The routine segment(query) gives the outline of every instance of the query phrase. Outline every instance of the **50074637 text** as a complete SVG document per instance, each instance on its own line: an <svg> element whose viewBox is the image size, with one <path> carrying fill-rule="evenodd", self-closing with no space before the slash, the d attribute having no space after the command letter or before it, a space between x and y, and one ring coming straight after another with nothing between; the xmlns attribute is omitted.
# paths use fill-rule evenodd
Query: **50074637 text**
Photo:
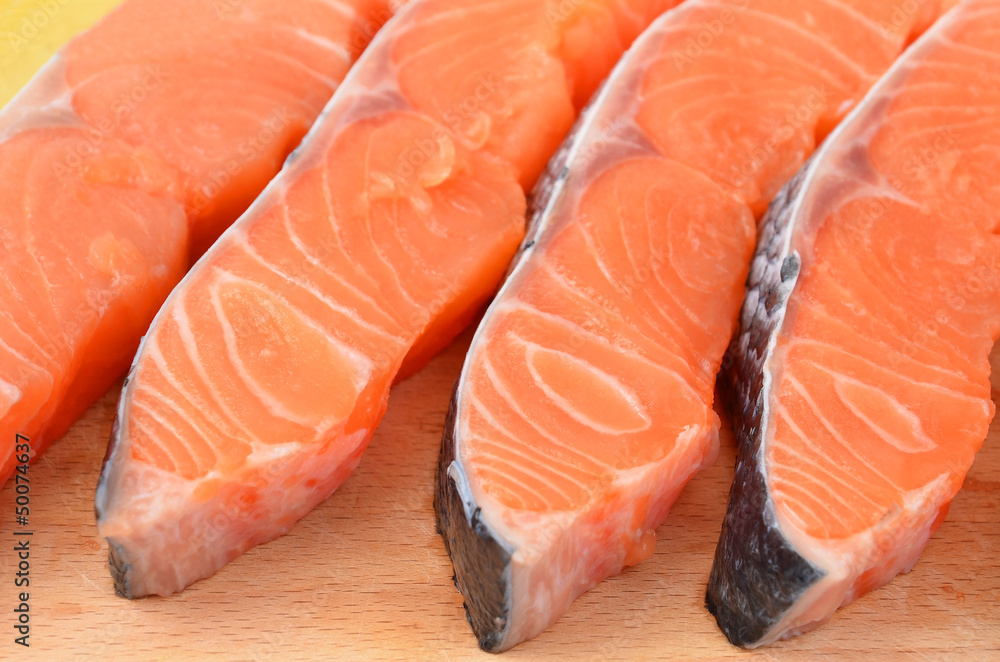
<svg viewBox="0 0 1000 662"><path fill-rule="evenodd" d="M16 600L14 628L16 632L14 643L29 647L30 625L29 589L30 583L30 543L33 532L28 530L30 510L30 484L28 474L31 451L30 440L22 435L18 434L15 441L16 465L14 474L15 508L15 521L19 528L13 532L15 540L14 550L16 558L14 584L19 590Z"/></svg>

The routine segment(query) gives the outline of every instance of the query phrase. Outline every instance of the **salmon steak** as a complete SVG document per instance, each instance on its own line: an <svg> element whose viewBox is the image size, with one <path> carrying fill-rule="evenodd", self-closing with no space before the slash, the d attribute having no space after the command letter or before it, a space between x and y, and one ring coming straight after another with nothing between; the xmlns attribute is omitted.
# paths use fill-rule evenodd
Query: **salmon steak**
<svg viewBox="0 0 1000 662"><path fill-rule="evenodd" d="M392 381L414 372L464 328L495 290L525 232L526 195L576 119L577 111L638 33L672 3L661 0L605 0L571 4L534 0L413 0L376 37L281 174L193 268L161 308L140 347L120 400L116 425L96 497L99 534L108 540L116 590L123 596L168 595L212 574L249 548L282 535L340 485L355 468L385 410Z"/></svg>
<svg viewBox="0 0 1000 662"><path fill-rule="evenodd" d="M654 554L655 532L688 480L716 457L720 422L713 408L715 380L737 322L756 237L756 218L822 139L891 65L912 33L933 16L933 2L923 12L895 21L895 0L803 3L780 0L689 0L660 18L629 50L548 170L535 195L535 214L522 252L476 333L455 390L444 431L436 489L436 514L474 632L483 650L500 652L536 635L557 620L583 591Z"/></svg>
<svg viewBox="0 0 1000 662"><path fill-rule="evenodd" d="M707 605L731 643L754 648L813 629L828 620L837 608L909 571L947 512L987 434L995 410L991 398L989 353L1000 335L1000 19L999 0L964 0L915 43L776 199L765 218L749 278L735 360L726 378L732 392L739 453L735 479L707 590Z"/></svg>
<svg viewBox="0 0 1000 662"><path fill-rule="evenodd" d="M129 0L89 31L69 42L0 113L0 350L0 484L13 472L15 435L29 436L35 454L43 451L125 372L143 334L172 287L180 281L190 263L255 199L314 121L360 51L384 6L373 0L242 0L232 3L197 0Z"/></svg>

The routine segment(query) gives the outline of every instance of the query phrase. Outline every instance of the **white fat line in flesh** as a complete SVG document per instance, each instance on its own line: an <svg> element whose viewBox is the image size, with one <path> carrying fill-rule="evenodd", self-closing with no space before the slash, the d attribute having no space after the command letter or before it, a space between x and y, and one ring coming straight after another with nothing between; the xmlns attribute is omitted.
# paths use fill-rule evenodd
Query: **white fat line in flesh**
<svg viewBox="0 0 1000 662"><path fill-rule="evenodd" d="M239 343L235 333L224 312L218 290L219 283L214 283L210 288L210 300L218 322L222 330L226 351L227 358L239 377L244 383L248 391L253 394L272 416L307 427L317 427L314 422L293 413L273 395L269 393L249 375L248 370L239 357L237 347Z"/></svg>
<svg viewBox="0 0 1000 662"><path fill-rule="evenodd" d="M223 434L229 434L226 428L234 427L246 436L248 441L261 440L239 418L236 414L218 395L218 389L214 388L199 357L191 354L191 347L197 349L189 324L187 314L182 305L177 305L173 315L174 322L177 326L185 354L195 369L196 374L210 395L215 407L201 407L195 403L202 398L193 398L189 395L185 386L180 383L158 344L154 342L147 347L150 359L170 386L190 404L207 416L212 424ZM214 416L215 412L221 412L224 416L220 419ZM228 418L228 424L224 422Z"/></svg>
<svg viewBox="0 0 1000 662"><path fill-rule="evenodd" d="M67 244L60 242L58 238L54 236L53 247L57 249L63 258L47 258L44 264L38 259L38 255L44 255L45 251L37 251L34 246L34 235L31 231L31 216L30 211L27 215L29 232L32 239L29 252L39 266L50 291L54 288L46 273L45 264L54 263L61 267L70 267L77 283L87 283L87 276L76 265L73 257L78 251L67 248ZM107 307L106 302L103 308L96 312L102 317ZM112 280L112 288L119 283L116 275Z"/></svg>
<svg viewBox="0 0 1000 662"><path fill-rule="evenodd" d="M580 231L589 252L607 284L619 293L625 301L629 301L634 293L627 292L613 275L610 268L605 262L603 253L598 248L592 235L585 226L581 226ZM586 292L574 283L570 283L567 278L549 265L547 260L544 269L558 277L567 287L583 297L588 298ZM640 318L644 320L654 329L662 335L666 335L663 329L640 308ZM666 322L676 330L680 331L672 321L654 301L654 305Z"/></svg>
<svg viewBox="0 0 1000 662"><path fill-rule="evenodd" d="M195 419L181 415L177 417L183 420L199 434L203 437L213 434L223 437L237 437L231 431L231 427L223 424L208 411L206 407L198 405L180 389L174 388L174 393L181 398L180 403L162 391L146 384L138 382L131 395L134 401L142 393L147 394L147 398L153 401L164 404L176 414L182 411L194 411L201 415L205 423L213 429L206 430L204 425L196 423ZM161 373L173 387L172 375L167 375L165 370L160 369ZM151 351L159 353L159 349L154 347ZM212 448L213 454L216 449Z"/></svg>
<svg viewBox="0 0 1000 662"><path fill-rule="evenodd" d="M483 368L491 382L493 388L501 398L522 421L538 432L538 434L555 446L596 464L611 469L612 467L606 463L584 453L576 447L561 440L558 435L554 435L541 426L538 422L533 422L521 408L517 400L507 388L492 364L491 359L487 358L483 360Z"/></svg>
<svg viewBox="0 0 1000 662"><path fill-rule="evenodd" d="M237 284L264 292L286 309L291 312L307 326L328 341L331 346L335 347L351 361L359 372L353 386L362 390L370 376L373 363L372 359L351 345L329 333L324 325L304 310L288 301L282 294L261 282L222 268L215 268L216 279L212 286L213 292L217 293L218 287L224 284Z"/></svg>
<svg viewBox="0 0 1000 662"><path fill-rule="evenodd" d="M421 23L416 23L412 20L408 20L400 26L401 36L416 29L426 30L430 27L449 21L457 15L470 15L473 19L477 9L494 10L499 7L509 10L510 0L480 0L477 5L471 6L467 3L446 11L433 13L429 18L425 17ZM443 40L431 42L422 48L409 54L413 57L419 57L424 55L429 51L448 44L461 37L462 32L454 32ZM404 8L414 5L423 6L427 2L410 2ZM467 21L467 24L478 25L478 20Z"/></svg>
<svg viewBox="0 0 1000 662"><path fill-rule="evenodd" d="M282 26L288 29L299 38L316 45L326 50L334 53L346 63L350 63L352 59L350 51L342 44L334 41L324 36L312 32L301 26Z"/></svg>
<svg viewBox="0 0 1000 662"><path fill-rule="evenodd" d="M925 453L937 448L938 444L927 436L920 419L895 398L883 393L883 397L891 400L897 412L913 429L915 442L914 446L908 446L906 440L897 437L877 424L844 395L842 385L847 384L869 386L858 380L842 377L834 379L834 388L844 404L855 417L867 425L872 432L886 443L894 447L901 452L910 454Z"/></svg>
<svg viewBox="0 0 1000 662"><path fill-rule="evenodd" d="M479 506L485 503L503 512L504 516L489 518L497 520L493 529L500 533L503 539L517 548L516 562L528 564L536 562L527 557L530 552L537 554L541 550L539 543L549 546L555 536L571 529L596 507L601 507L604 494L640 489L643 495L664 495L663 485L682 486L696 473L701 465L694 463L687 464L680 461L691 452L693 445L699 445L706 432L715 437L717 444L717 431L697 426L681 433L673 450L667 456L627 469L611 471L614 480L602 483L603 489L588 492L588 501L570 511L552 510L545 512L518 510L508 506L501 506L486 494L486 501L478 501ZM627 516L631 517L634 511L629 508ZM660 482L651 483L655 478Z"/></svg>
<svg viewBox="0 0 1000 662"><path fill-rule="evenodd" d="M807 404L819 420L821 424L828 432L842 447L853 455L874 474L884 481L890 487L898 492L902 491L901 487L887 476L861 454L857 453L851 444L847 441L826 416L822 413L822 409L798 380L790 379L791 386ZM819 448L813 449L819 452ZM853 476L859 479L861 477Z"/></svg>
<svg viewBox="0 0 1000 662"><path fill-rule="evenodd" d="M984 58L988 60L1000 60L1000 54L982 48L968 43L958 43L947 37L945 37L941 40L956 50L973 54L979 58ZM980 15L988 15L989 11L982 11ZM971 15L967 17L970 21L977 16Z"/></svg>
<svg viewBox="0 0 1000 662"><path fill-rule="evenodd" d="M971 363L964 359L963 353L957 345L950 343L937 334L927 334L927 343L916 342L920 329L907 333L913 329L914 317L909 310L901 306L898 299L888 296L881 290L883 283L871 277L866 269L860 268L859 277L865 279L870 288L880 294L882 305L895 313L907 325L905 329L885 315L873 316L878 323L889 328L897 338L904 338L908 343L941 360L939 364L932 364L919 359L915 356L908 356L894 349L894 353L902 356L907 360L944 374L956 376L966 382L967 376L963 373L946 369L942 366L953 364L956 353L960 362ZM810 307L814 310L821 310L823 315L844 324L842 317L828 311L825 304L808 302L802 308ZM832 282L831 287L841 292L841 301L850 301L854 292L838 282ZM932 338L937 338L940 342L930 342ZM786 343L790 346L791 340ZM952 350L949 356L948 349Z"/></svg>
<svg viewBox="0 0 1000 662"><path fill-rule="evenodd" d="M847 405L855 415L887 442L903 452L910 453L931 451L939 445L928 437L923 429L921 419L902 403L887 393L882 393L886 398L890 399L898 405L897 409L911 424L915 425L914 431L924 438L917 441L924 447L918 451L911 449L904 448L895 437L877 425L851 405ZM832 370L813 361L809 361L815 368L831 376L834 380L838 395L846 402L837 387L839 383L848 383L869 388L875 388L860 380ZM960 399L966 399L985 407L984 399L974 397L964 396ZM802 385L792 378L800 389Z"/></svg>
<svg viewBox="0 0 1000 662"><path fill-rule="evenodd" d="M346 256L348 252L345 246L344 239L341 234L341 227L336 221L329 181L328 170L324 167L321 172L322 176L323 196L327 211L326 217L329 223L331 236L335 238L339 249L342 255ZM381 295L381 284L368 273L355 264L353 269L367 280L372 289ZM375 307L388 313L385 308L369 298ZM284 204L284 214L288 219L288 205L286 200ZM290 227L290 218L287 222Z"/></svg>
<svg viewBox="0 0 1000 662"><path fill-rule="evenodd" d="M339 85L338 81L332 79L309 66L297 59L279 51L272 49L258 46L254 49L281 62L291 65L295 69L305 72L309 76L314 79L321 82L332 90L336 90Z"/></svg>
<svg viewBox="0 0 1000 662"><path fill-rule="evenodd" d="M338 421L330 417L317 421L295 414L251 377L245 365L238 355L238 347L239 343L234 330L223 310L219 289L224 284L236 283L261 290L278 301L307 326L323 337L331 346L337 348L344 357L349 359L356 371L352 384L359 392L363 389L372 372L372 361L352 347L331 335L314 319L286 301L277 293L257 282L246 279L223 269L216 269L218 277L210 287L210 299L218 321L221 326L229 360L250 391L276 416L309 428L316 429L318 437Z"/></svg>
<svg viewBox="0 0 1000 662"><path fill-rule="evenodd" d="M620 293L627 302L633 300L634 293L626 291L619 280L614 277L609 266L605 262L603 253L598 248L594 241L593 235L586 226L580 226L581 233L599 269L610 286ZM664 286L654 267L650 265L649 271L679 309L697 326L708 332L700 320L693 316L673 293L672 289ZM677 324L667 310L661 307L656 297L648 296L647 298L655 309L659 312L660 321L664 322L681 337L686 339L687 335ZM638 317L644 320L661 334L666 335L665 330L654 317L648 314L644 307L636 306L639 312ZM629 255L629 260L638 283L638 268ZM643 288L640 282L639 289Z"/></svg>
<svg viewBox="0 0 1000 662"><path fill-rule="evenodd" d="M451 48L451 52L461 52L461 57L450 57L447 63L439 68L436 72L442 78L446 78L449 72L459 67L464 59L472 59L477 56L491 56L493 44L488 39L479 41L471 48L462 48L462 43L458 44L460 48L455 48L455 42L459 42L467 33L460 31L455 31L444 38L433 42L427 42L426 46L415 51L407 53L404 59L399 62L399 67L404 67L417 58L423 57L432 51L439 51L450 52L446 49ZM502 34L504 29L504 21L498 21L494 16L492 29L497 33ZM433 24L434 21L426 21L420 28L425 29L427 24ZM438 13L435 18L440 21L446 17ZM470 8L466 5L465 11L473 13L476 9ZM479 21L468 21L468 24L475 24ZM510 0L503 0L505 6Z"/></svg>
<svg viewBox="0 0 1000 662"><path fill-rule="evenodd" d="M758 10L748 5L740 11L759 17L764 21L780 27L784 27L792 34L804 37L810 42L819 46L821 51L827 52L847 68L855 73L861 80L877 78L877 73L868 72L849 56L838 49L831 43L818 37L814 34L806 30L800 25L786 18ZM778 46L777 50L784 52L792 52L779 45L787 42L780 40L769 42L774 46ZM800 53L797 61L809 66L809 61L802 58Z"/></svg>
<svg viewBox="0 0 1000 662"><path fill-rule="evenodd" d="M33 302L42 301L46 302L55 319L59 320L60 316L55 304L55 299L53 295L54 284L49 278L43 263L38 257L45 252L36 250L35 243L35 238L30 221L31 217L30 211L26 216L28 221L25 226L24 247L22 254L30 258L37 268L37 272L45 286L45 297L33 297ZM50 327L45 330L49 333L60 333L66 347L72 351L73 341L69 334L69 325L57 324L54 328ZM4 280L10 291L18 301L27 307L27 302L4 274ZM77 269L77 274L85 281L81 273ZM30 314L26 319L35 317ZM6 271L0 268L0 272ZM19 325L15 325L19 330Z"/></svg>
<svg viewBox="0 0 1000 662"><path fill-rule="evenodd" d="M533 458L523 451L525 444L519 444L515 447L509 446L482 435L472 434L465 441L475 444L477 451L475 466L481 471L492 468L494 472L519 484L528 492L535 494L540 500L552 506L540 493L510 476L509 472L505 472L497 463L501 463L523 474L535 477L539 482L548 485L552 490L565 498L567 502L572 502L571 497L548 479L544 478L538 469L542 469L556 478L561 477L571 484L586 492L590 492L579 480L553 468L548 464L539 464L537 456ZM497 452L506 453L525 461L525 464L513 464L513 461L495 453ZM552 461L549 457L542 455L543 460ZM482 461L490 457L496 462Z"/></svg>
<svg viewBox="0 0 1000 662"><path fill-rule="evenodd" d="M570 457L574 457L596 468L603 469L609 471L613 469L610 465L583 452L574 446L567 445L557 440L552 439L541 430L540 430L517 409L512 406L515 412L528 427L536 430L539 435L552 442L555 447L560 449ZM499 421L495 417L479 396L473 392L468 395L470 402L469 406L476 411L484 418L487 424L508 438L514 438L506 432L507 428ZM474 436L468 428L468 423L463 423L462 438ZM499 392L494 383L494 388ZM504 394L500 394L502 399Z"/></svg>
<svg viewBox="0 0 1000 662"><path fill-rule="evenodd" d="M579 423L600 433L614 436L639 432L649 429L652 423L648 413L632 390L621 383L619 379L599 369L595 366L564 351L546 348L536 343L527 340L513 332L511 337L519 341L525 349L525 364L536 385L557 408ZM540 349L560 355L564 361L571 363L597 377L628 403L645 423L642 428L624 430L608 427L592 419L549 386L538 371L533 362L534 355Z"/></svg>
<svg viewBox="0 0 1000 662"><path fill-rule="evenodd" d="M777 461L772 461L772 467L800 477L799 482L780 478L775 481L775 495L783 493L796 505L778 509L783 513L787 510L794 511L795 507L801 506L810 511L816 518L817 512L803 505L807 502L813 502L826 513L826 517L818 517L816 521L823 522L823 526L828 530L827 523L833 521L847 527L847 521L830 507L832 503L839 503L843 508L843 512L857 512L857 508L839 495L826 481L822 480L815 474L796 466ZM797 452L789 452L792 456L803 461L803 464L810 465L824 475L830 474ZM882 513L885 509L871 508L873 513ZM831 498L824 500L819 497L824 493ZM796 492L801 496L794 496ZM809 488L810 483L813 487Z"/></svg>
<svg viewBox="0 0 1000 662"><path fill-rule="evenodd" d="M946 374L957 374L967 379L963 373L953 373L940 366L961 363L974 368L974 363L967 359L959 345L936 333L925 333L927 339L923 342L917 342L923 323L927 320L917 320L912 312L901 305L904 299L890 296L883 291L884 283L871 276L871 270L858 266L859 277L865 280L872 290L879 293L882 305L895 313L905 325L904 329L887 315L876 316L876 321L888 327L898 338L902 338L911 345L919 348L929 355L940 358L940 362L937 366L914 357L905 357L929 368L934 368ZM832 286L843 293L843 301L850 301L854 292L836 281ZM915 321L917 328L913 330ZM935 290L933 294L939 294Z"/></svg>
<svg viewBox="0 0 1000 662"><path fill-rule="evenodd" d="M597 305L605 315L618 321L624 326L652 345L666 352L672 351L672 347L663 347L669 344L679 349L681 345L676 338L667 335L654 324L647 325L660 334L661 338L654 338L650 336L647 329L641 329L632 324L624 316L597 303ZM546 261L541 265L540 270L548 273L552 279L558 283L572 295L589 303L596 303L590 294L580 289L552 267L550 263ZM683 339L687 340L687 336L677 327L677 334Z"/></svg>
<svg viewBox="0 0 1000 662"><path fill-rule="evenodd" d="M420 311L421 307L402 286L398 273L393 267L392 263L382 252L378 243L374 238L370 209L365 209L365 219L366 239L371 253L385 268L392 276L392 284L397 292L416 309ZM338 240L342 245L330 190L328 165L325 161L321 166L324 197L329 212L328 217ZM369 140L366 148L364 162L364 171L365 177L364 184L366 201L371 187L370 173L371 175L370 156L373 141ZM378 282L378 291L381 293L387 284L385 278L380 278Z"/></svg>
<svg viewBox="0 0 1000 662"><path fill-rule="evenodd" d="M832 536L825 518L820 516L818 512L793 494L788 485L779 482L775 489L774 496L783 495L785 499L795 501L796 508L784 508L781 517L793 523L797 531L804 531L809 528L809 523L800 515L801 511L811 516L815 527L817 524L820 537L828 538ZM807 491L801 489L797 491L816 501L816 497Z"/></svg>
<svg viewBox="0 0 1000 662"><path fill-rule="evenodd" d="M216 411L220 411L242 432L251 440L260 440L256 435L228 405L222 398L207 371L198 351L198 347L186 308L186 301L182 298L178 298L172 308L173 321L177 326L182 345L188 359L194 367L197 375L201 380L215 405ZM185 393L186 389L176 378L170 367L170 363L162 353L157 343L153 342L148 346L152 359L171 385L180 393ZM139 351L140 355L146 344L144 341Z"/></svg>
<svg viewBox="0 0 1000 662"><path fill-rule="evenodd" d="M187 442L187 435L182 435L173 424L156 412L145 402L139 398L133 397L132 407L143 411L159 425L172 434L178 443L174 448L180 447L185 449L190 456L192 464L196 467L200 465L199 458L192 446ZM161 442L160 436L153 434L149 428L140 421L132 420L133 425L147 429L147 439L156 444L164 454L171 458L178 470L182 465L178 458L165 443ZM217 462L218 456L215 450L210 449ZM191 421L180 415L180 418L184 420L191 426ZM141 387L135 391L137 395ZM192 426L195 430L198 426Z"/></svg>
<svg viewBox="0 0 1000 662"><path fill-rule="evenodd" d="M847 476L857 483L864 484L859 478L853 475L841 466L837 465L817 446L811 440L797 424L784 405L780 404L776 408L777 415L782 418L791 430L816 457L826 458L834 468L830 469L825 469L814 460L795 449L794 445L785 445L781 447L781 451L789 453L802 460L805 464L813 466L820 472L828 476L850 492L856 493L875 507L879 511L884 511L884 506L878 503L859 489L857 484L851 484L843 475ZM817 483L823 485L846 507L850 509L849 505L844 501L828 485ZM851 455L857 455L853 451Z"/></svg>
<svg viewBox="0 0 1000 662"><path fill-rule="evenodd" d="M650 269L653 279L660 287L663 292L669 296L674 303L676 310L681 312L696 326L700 328L708 334L714 334L708 323L687 306L674 292L675 288L664 281L660 269ZM673 260L671 259L674 247L671 242L668 246L668 250L665 262L676 276L678 280L691 290L699 292L685 280L677 269ZM689 340L689 334L681 330L682 337ZM704 292L711 296L716 296L716 291ZM672 217L675 212L672 208L668 215Z"/></svg>
<svg viewBox="0 0 1000 662"><path fill-rule="evenodd" d="M858 20L858 22L869 28L871 32L881 34L884 28L875 20L857 9L853 6L840 0L816 0L819 2L828 6L837 8ZM922 3L925 0L917 0Z"/></svg>
<svg viewBox="0 0 1000 662"><path fill-rule="evenodd" d="M484 419L487 428L492 429L495 439L493 444L520 456L532 463L538 463L539 458L547 464L545 468L552 473L564 477L567 481L577 483L580 488L585 487L565 471L578 471L592 474L594 470L608 472L612 467L576 449L571 453L555 454L530 444L514 436L495 418L486 405L474 392L469 395L471 409ZM466 437L487 441L487 437L466 431ZM580 467L580 460L589 467ZM563 467L566 470L557 470L556 465ZM571 459L577 459L577 464L572 464ZM515 446L523 450L514 451Z"/></svg>
<svg viewBox="0 0 1000 662"><path fill-rule="evenodd" d="M572 321L557 315L540 310L531 304L519 299L512 299L497 308L496 313L507 312L524 312L536 315L558 326L562 326L572 333L576 333L613 351L629 359L639 362L652 369L674 377L694 392L697 392L690 384L688 379L675 370L661 364L657 363L638 351L614 343L606 337L596 333Z"/></svg>
<svg viewBox="0 0 1000 662"><path fill-rule="evenodd" d="M940 134L956 127L975 126L981 123L991 124L996 122L996 115L983 116L982 107L961 107L942 105L928 105L916 105L894 111L891 119L895 122L902 118L907 118L912 115L923 115L930 111L941 111L951 116L962 114L970 115L974 121L957 124L952 121L950 116L947 128L933 124L919 128L912 127L903 135L908 138L929 134ZM937 81L927 81L929 82L907 85L906 94L911 96L913 92L932 91L951 91L956 89L956 85ZM995 77L1000 81L1000 76Z"/></svg>
<svg viewBox="0 0 1000 662"><path fill-rule="evenodd" d="M336 281L345 289L351 292L360 299L372 305L372 307L381 312L390 320L398 324L396 320L388 313L383 308L374 298L349 281L342 275L328 267L310 253L308 248L293 228L288 211L288 204L281 204L284 226L289 238L294 246L302 255L305 260L323 273ZM339 242L338 236L338 244L343 254L343 247Z"/></svg>
<svg viewBox="0 0 1000 662"><path fill-rule="evenodd" d="M43 366L35 362L20 352L16 350L5 341L1 335L0 337L0 348L5 350L14 357L19 360L24 364L31 367L36 368L44 372L48 372ZM44 357L47 359L51 359L51 357L43 353Z"/></svg>
<svg viewBox="0 0 1000 662"><path fill-rule="evenodd" d="M0 310L0 316L7 320L11 329L15 331L31 345L46 359L53 361L55 357L50 353L30 334L21 326L17 315L13 314L10 310L5 307ZM18 303L27 308L27 302L20 293L14 287L7 275L6 270L0 268L0 279L11 295ZM31 319L38 320L37 316L20 315L20 321ZM58 317L49 297L49 307L54 317ZM20 355L11 347L5 344L11 352Z"/></svg>
<svg viewBox="0 0 1000 662"><path fill-rule="evenodd" d="M506 480L513 482L524 489L526 493L534 494L540 502L551 508L552 504L549 499L545 497L543 493L531 488L525 483L513 477L512 472L530 478L534 478L542 489L546 487L569 503L573 502L571 496L557 486L550 480L545 478L540 474L524 465L514 465L511 460L503 458L488 451L490 443L479 443L477 447L477 458L482 458L482 462L476 461L481 471L492 469ZM587 489L575 482L571 481L579 485L581 489ZM475 442L475 435L470 441Z"/></svg>
<svg viewBox="0 0 1000 662"><path fill-rule="evenodd" d="M169 397L161 391L145 384L138 383L132 393L132 406L137 407L141 404L148 410L141 396L145 394L145 401L150 401L165 405L172 414L186 423L202 438L209 436L206 432L205 425L199 425L192 417L180 415L180 411L196 411L204 417L206 424L212 428L210 435L220 437L233 437L228 432L220 428L218 424L204 408L195 406L183 393L177 392L188 406L182 409L175 399ZM215 448L206 442L206 444L218 460L219 455ZM194 457L193 451L190 456Z"/></svg>
<svg viewBox="0 0 1000 662"><path fill-rule="evenodd" d="M640 483L646 479L650 470L660 466L665 466L671 469L669 474L671 478L676 477L679 469L684 469L683 474L689 477L701 470L696 464L688 468L678 463L679 457L688 453L691 449L692 444L698 444L706 434L714 438L717 444L718 427L713 424L706 425L687 425L677 436L674 448L664 457L646 462L627 469L614 469L614 487L632 486Z"/></svg>
<svg viewBox="0 0 1000 662"><path fill-rule="evenodd" d="M507 486L499 484L492 484L490 497L492 497L492 503L501 502L507 504L506 508L517 510L528 510L529 506L523 495L508 488ZM499 509L505 507L498 505L493 506Z"/></svg>
<svg viewBox="0 0 1000 662"><path fill-rule="evenodd" d="M289 442L277 444L271 444L258 441L251 444L251 453L247 456L245 466L254 466L265 467L269 466L276 461L295 456L303 447L302 442Z"/></svg>
<svg viewBox="0 0 1000 662"><path fill-rule="evenodd" d="M367 238L372 252L385 267L392 276L392 281L397 291L418 310L423 309L417 300L413 298L404 286L403 281L392 260L383 251L383 246L376 240L374 229L372 225L372 215L369 208L365 210L364 221L364 226L367 232ZM373 146L376 141L370 139L366 146L364 163L365 183L364 182L366 201L372 187L370 176L373 172L371 166L371 155ZM328 181L326 175L328 168L324 162L324 182ZM384 284L385 280L380 278L380 284ZM397 214L394 219L399 219Z"/></svg>
<svg viewBox="0 0 1000 662"><path fill-rule="evenodd" d="M342 0L319 0L321 4L334 9L340 13L346 18L351 19L355 19L359 18L357 8L351 4Z"/></svg>
<svg viewBox="0 0 1000 662"><path fill-rule="evenodd" d="M267 270L286 282L302 289L327 306L330 311L341 314L360 328L368 331L377 336L400 343L400 338L383 328L368 322L355 309L340 304L328 297L321 291L311 284L304 280L300 280L285 272L277 265L269 261L259 254L246 237L242 236L240 245L246 252L250 256ZM333 337L328 332L324 330L324 336ZM287 306L299 310L286 301ZM309 319L316 319L309 315ZM336 326L340 326L339 322Z"/></svg>
<svg viewBox="0 0 1000 662"><path fill-rule="evenodd" d="M901 361L906 361L939 374L943 377L950 377L965 384L969 383L966 375L958 371L945 369L940 365L930 364L905 355L886 343L866 336L858 335L861 340L872 342L876 342L879 348L885 351L887 355L902 357ZM809 337L805 337L787 341L786 348L791 349L798 345L816 345L827 348L840 354L848 356L876 370L901 377L900 373L889 370L883 365L862 356L848 351L844 348L828 342ZM906 377L910 382L923 388L933 389L950 396L979 400L974 397L953 388L943 386L942 384L923 381L910 377ZM839 322L843 321L823 309L822 316Z"/></svg>
<svg viewBox="0 0 1000 662"><path fill-rule="evenodd" d="M180 463L159 443L154 443L155 449L159 450L166 458L163 462L168 470L176 472L180 472ZM155 436L146 424L141 421L132 421L130 429L131 433L151 439L155 438ZM148 458L139 461L145 463L152 464L160 462L161 460L156 453L147 452ZM137 460L133 455L133 461Z"/></svg>

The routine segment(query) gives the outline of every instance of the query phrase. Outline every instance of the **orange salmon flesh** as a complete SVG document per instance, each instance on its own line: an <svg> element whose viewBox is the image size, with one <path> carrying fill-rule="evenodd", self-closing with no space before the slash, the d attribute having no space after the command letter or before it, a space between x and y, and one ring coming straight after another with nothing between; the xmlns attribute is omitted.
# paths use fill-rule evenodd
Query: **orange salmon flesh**
<svg viewBox="0 0 1000 662"><path fill-rule="evenodd" d="M0 282L0 484L13 470L15 433L30 437L36 456L57 439L124 372L152 318L190 264L256 198L312 124L389 8L378 0L300 0L242 0L236 4L201 0L128 0L94 27L71 41L0 113L0 237L4 250Z"/></svg>
<svg viewBox="0 0 1000 662"><path fill-rule="evenodd" d="M118 591L125 595L169 594L211 574L250 547L280 535L336 489L354 469L385 410L391 382L418 369L465 327L494 291L523 235L528 190L572 125L578 108L637 34L673 2L617 0L571 4L533 0L419 0L407 5L380 33L338 91L288 167L238 222L212 247L168 299L145 337L121 400L116 432L97 496L99 533L108 539ZM215 515L226 507L230 514L220 523Z"/></svg>

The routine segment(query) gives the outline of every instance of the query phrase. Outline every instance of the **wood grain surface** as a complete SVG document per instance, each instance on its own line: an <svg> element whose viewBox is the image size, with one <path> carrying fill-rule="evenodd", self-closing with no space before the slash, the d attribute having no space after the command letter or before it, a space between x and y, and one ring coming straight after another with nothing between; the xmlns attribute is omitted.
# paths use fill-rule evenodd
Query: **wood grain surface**
<svg viewBox="0 0 1000 662"><path fill-rule="evenodd" d="M32 467L31 648L14 645L15 561L12 545L0 545L0 615L0 660L379 659L432 660L497 659L478 651L451 579L452 569L433 524L431 484L446 407L470 337L468 333L421 373L394 389L387 414L356 474L331 498L299 523L288 536L254 549L212 577L175 596L128 601L114 596L103 543L95 534L93 495L112 422L117 388L99 401L62 441ZM582 596L551 630L501 656L506 660L731 659L804 660L823 658L870 660L890 658L996 660L1000 658L1000 426L996 424L949 515L913 571L840 611L826 627L797 639L750 653L730 647L703 606L703 594L735 462L730 435L726 434L718 462L691 482L658 535L656 556ZM12 540L14 493L10 483L0 493L0 536ZM996 400L1000 363L994 354L994 395Z"/></svg>

